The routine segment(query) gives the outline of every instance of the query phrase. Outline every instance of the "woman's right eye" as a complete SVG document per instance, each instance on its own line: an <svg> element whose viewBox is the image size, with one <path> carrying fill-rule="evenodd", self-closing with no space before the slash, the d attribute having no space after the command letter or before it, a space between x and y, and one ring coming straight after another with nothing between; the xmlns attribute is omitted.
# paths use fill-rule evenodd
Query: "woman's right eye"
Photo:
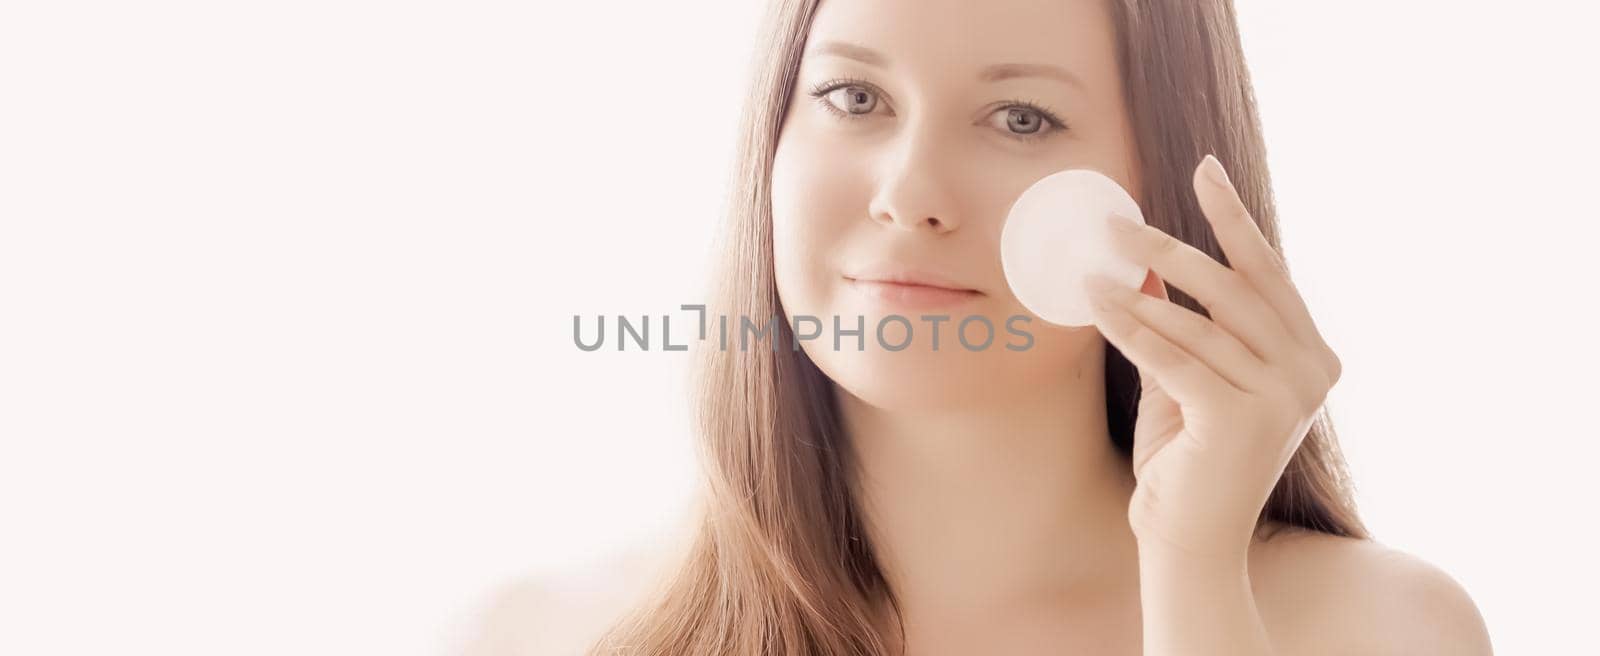
<svg viewBox="0 0 1600 656"><path fill-rule="evenodd" d="M869 114L876 108L878 101L876 92L862 84L848 81L825 83L813 89L810 94L827 109L837 115L847 118L852 118Z"/></svg>

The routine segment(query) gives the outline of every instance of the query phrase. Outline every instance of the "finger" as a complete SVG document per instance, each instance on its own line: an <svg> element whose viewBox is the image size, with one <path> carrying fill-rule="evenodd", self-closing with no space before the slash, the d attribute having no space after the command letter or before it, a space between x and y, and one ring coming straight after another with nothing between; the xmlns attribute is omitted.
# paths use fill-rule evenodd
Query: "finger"
<svg viewBox="0 0 1600 656"><path fill-rule="evenodd" d="M1230 263L1260 293L1296 341L1304 347L1322 350L1330 358L1332 354L1316 327L1302 296L1294 286L1283 258L1268 242L1240 197L1219 160L1209 153L1195 171L1193 183L1199 203Z"/></svg>
<svg viewBox="0 0 1600 656"><path fill-rule="evenodd" d="M1090 303L1096 326L1105 338L1139 369L1141 377L1151 376L1178 403L1203 403L1218 400L1219 395L1238 389L1205 363L1141 322L1132 314L1118 305L1101 299Z"/></svg>
<svg viewBox="0 0 1600 656"><path fill-rule="evenodd" d="M1101 301L1114 305L1132 315L1136 320L1200 361L1236 388L1245 391L1257 391L1272 384L1266 377L1264 363L1235 337L1209 319L1180 305L1141 293L1103 276L1091 274L1085 285L1091 301Z"/></svg>
<svg viewBox="0 0 1600 656"><path fill-rule="evenodd" d="M1153 376L1140 376L1141 384L1140 406L1141 412L1138 421L1139 433L1134 442L1131 455L1132 467L1136 477L1141 473L1145 462L1179 434L1182 427L1182 415L1178 412L1166 412L1156 411L1147 415L1142 412L1142 408L1154 408L1176 406L1176 402L1160 385ZM1146 426L1147 422L1153 422L1160 420L1172 423ZM1166 436L1163 438L1150 439L1154 436Z"/></svg>
<svg viewBox="0 0 1600 656"><path fill-rule="evenodd" d="M1281 358L1285 350L1293 345L1280 320L1256 290L1237 272L1225 266L1207 254L1149 225L1113 216L1108 223L1117 230L1111 230L1113 247L1134 261L1152 269L1165 280L1182 289L1205 307L1214 321L1234 336L1263 362L1274 362Z"/></svg>

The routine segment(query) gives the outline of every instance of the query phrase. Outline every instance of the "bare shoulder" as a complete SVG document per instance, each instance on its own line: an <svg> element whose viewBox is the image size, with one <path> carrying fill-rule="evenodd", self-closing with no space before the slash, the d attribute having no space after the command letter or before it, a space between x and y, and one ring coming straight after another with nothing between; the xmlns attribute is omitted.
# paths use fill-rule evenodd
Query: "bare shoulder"
<svg viewBox="0 0 1600 656"><path fill-rule="evenodd" d="M1302 654L1427 655L1491 655L1490 639L1482 616L1465 589L1448 573L1421 558L1374 541L1341 537L1300 529L1288 529L1251 549L1250 576L1260 612L1271 636L1288 653Z"/></svg>
<svg viewBox="0 0 1600 656"><path fill-rule="evenodd" d="M546 573L511 582L489 595L473 620L460 656L569 656L586 653L605 631L646 598L664 578L676 546L650 541L630 545L616 552L594 558L561 572Z"/></svg>

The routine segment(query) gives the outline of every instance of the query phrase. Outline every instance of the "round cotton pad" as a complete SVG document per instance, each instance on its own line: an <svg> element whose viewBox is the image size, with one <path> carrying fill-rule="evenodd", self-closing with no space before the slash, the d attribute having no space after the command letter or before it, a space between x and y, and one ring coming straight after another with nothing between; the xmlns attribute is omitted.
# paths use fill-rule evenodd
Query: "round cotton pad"
<svg viewBox="0 0 1600 656"><path fill-rule="evenodd" d="M1092 325L1093 315L1082 287L1085 275L1095 273L1137 290L1146 276L1146 268L1112 251L1106 217L1115 214L1143 224L1145 220L1136 202L1116 181L1098 172L1082 169L1068 169L1044 177L1025 190L1012 205L1001 234L1001 255L1004 272L1013 293L1028 309L1049 323L1071 326Z"/></svg>

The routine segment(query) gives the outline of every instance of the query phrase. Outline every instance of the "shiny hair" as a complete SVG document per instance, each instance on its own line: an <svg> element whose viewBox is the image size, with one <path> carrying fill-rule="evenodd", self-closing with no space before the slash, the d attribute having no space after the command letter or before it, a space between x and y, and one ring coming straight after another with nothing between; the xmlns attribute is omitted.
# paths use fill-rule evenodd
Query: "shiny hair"
<svg viewBox="0 0 1600 656"><path fill-rule="evenodd" d="M830 391L832 383L801 349L699 349L694 376L697 442L706 479L688 544L658 589L603 635L590 654L863 656L887 654L889 645L877 620L881 600L898 607L882 576L846 481L852 459ZM1111 0L1120 69L1136 142L1142 208L1147 222L1227 264L1191 190L1192 164L1209 152L1225 162L1238 191L1272 248L1281 251L1261 129L1230 0ZM818 0L772 0L762 24L761 48L743 111L727 216L707 316L781 317L783 313L774 279L770 182L773 159ZM1258 518L1339 536L1371 539L1357 515L1342 454L1324 406L1276 485ZM1136 368L1108 343L1105 361L1106 407L1111 438L1122 453L1131 454L1140 385ZM1172 301L1207 316L1205 309L1179 289L1167 289ZM792 340L789 327L777 321L772 339Z"/></svg>

